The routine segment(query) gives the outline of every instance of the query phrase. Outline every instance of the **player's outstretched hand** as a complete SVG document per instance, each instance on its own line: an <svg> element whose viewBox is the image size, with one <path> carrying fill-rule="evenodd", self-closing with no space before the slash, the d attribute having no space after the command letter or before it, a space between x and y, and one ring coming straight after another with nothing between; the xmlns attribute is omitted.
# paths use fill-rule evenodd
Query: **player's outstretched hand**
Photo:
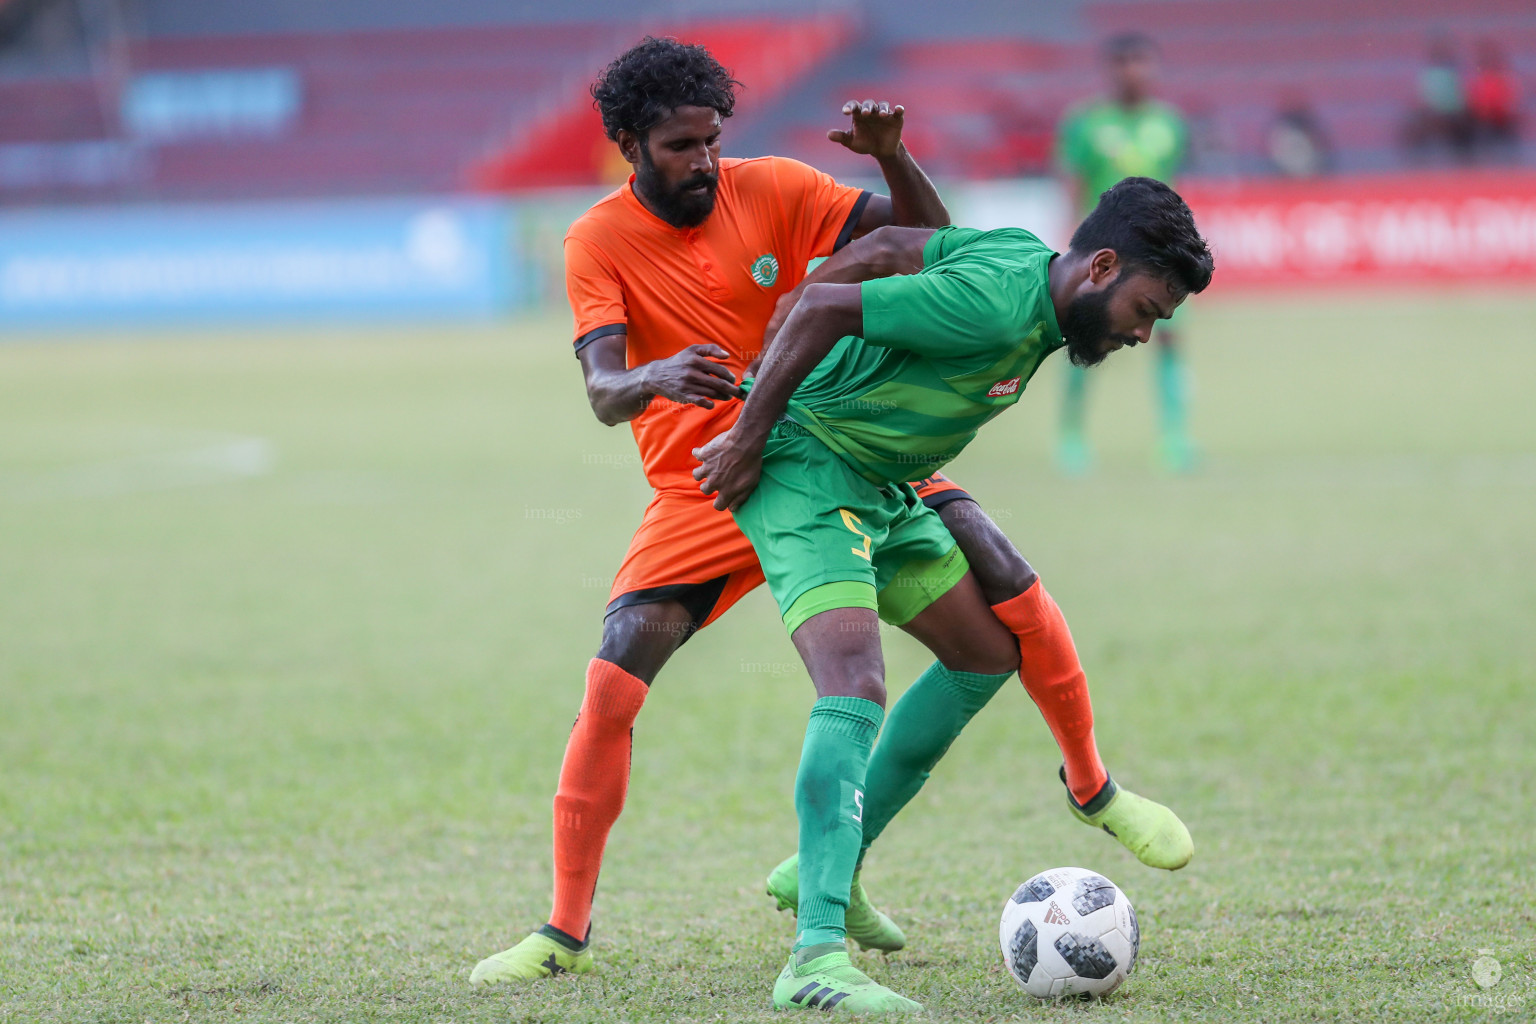
<svg viewBox="0 0 1536 1024"><path fill-rule="evenodd" d="M692 450L692 454L702 464L693 471L694 478L700 481L700 489L706 495L715 494L714 508L735 511L745 502L757 485L760 476L762 455L761 446L745 443L734 427L700 447Z"/></svg>
<svg viewBox="0 0 1536 1024"><path fill-rule="evenodd" d="M741 392L731 371L718 360L726 359L730 354L720 346L712 344L694 344L686 347L673 356L646 364L644 390L649 394L708 409L713 407L716 400L722 401L741 397Z"/></svg>
<svg viewBox="0 0 1536 1024"><path fill-rule="evenodd" d="M832 130L827 133L829 139L856 153L874 156L878 159L896 155L899 150L905 107L867 98L864 102L847 101L841 111L852 118L851 130Z"/></svg>

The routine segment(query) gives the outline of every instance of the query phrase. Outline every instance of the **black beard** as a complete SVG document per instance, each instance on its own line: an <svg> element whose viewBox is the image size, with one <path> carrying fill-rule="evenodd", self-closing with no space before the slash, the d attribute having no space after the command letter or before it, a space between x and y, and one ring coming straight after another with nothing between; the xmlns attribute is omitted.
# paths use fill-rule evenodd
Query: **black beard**
<svg viewBox="0 0 1536 1024"><path fill-rule="evenodd" d="M676 228L691 228L702 224L713 211L718 187L718 173L712 175L700 174L686 179L670 190L664 187L647 148L642 147L640 164L637 169L635 185L662 220ZM686 190L700 185L707 187L703 195L688 194Z"/></svg>
<svg viewBox="0 0 1536 1024"><path fill-rule="evenodd" d="M1109 354L1108 343L1117 340L1128 345L1136 340L1131 336L1111 337L1107 304L1122 282L1123 278L1103 291L1081 296L1073 300L1059 326L1066 343L1069 359L1074 365L1085 368L1095 366L1102 362Z"/></svg>

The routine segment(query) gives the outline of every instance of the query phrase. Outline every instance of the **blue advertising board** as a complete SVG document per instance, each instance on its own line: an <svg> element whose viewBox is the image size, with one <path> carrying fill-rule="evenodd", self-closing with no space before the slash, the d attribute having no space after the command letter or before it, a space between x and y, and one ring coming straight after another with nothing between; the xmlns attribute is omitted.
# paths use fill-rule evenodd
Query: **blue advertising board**
<svg viewBox="0 0 1536 1024"><path fill-rule="evenodd" d="M258 203L0 211L0 324L33 326L126 326L171 320L214 321L304 319L486 318L500 315L522 304L525 282L514 240L516 211L498 200L453 197L377 200L328 200Z"/></svg>

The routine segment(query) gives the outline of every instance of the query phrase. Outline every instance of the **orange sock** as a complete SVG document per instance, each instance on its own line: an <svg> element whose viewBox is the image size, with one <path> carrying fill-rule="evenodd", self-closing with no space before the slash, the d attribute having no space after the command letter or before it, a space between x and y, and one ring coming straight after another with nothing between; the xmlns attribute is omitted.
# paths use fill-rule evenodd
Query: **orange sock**
<svg viewBox="0 0 1536 1024"><path fill-rule="evenodd" d="M1067 623L1061 611L1038 579L1022 594L991 608L997 616L1018 638L1021 655L1020 679L1049 726L1063 756L1068 788L1079 803L1085 803L1100 791L1109 777L1098 754L1093 729L1093 711L1085 677Z"/></svg>
<svg viewBox="0 0 1536 1024"><path fill-rule="evenodd" d="M594 658L587 668L585 696L566 749L554 806L554 905L548 924L583 942L589 931L593 898L607 837L623 806L629 780L632 745L632 728L649 690L645 683L610 662Z"/></svg>

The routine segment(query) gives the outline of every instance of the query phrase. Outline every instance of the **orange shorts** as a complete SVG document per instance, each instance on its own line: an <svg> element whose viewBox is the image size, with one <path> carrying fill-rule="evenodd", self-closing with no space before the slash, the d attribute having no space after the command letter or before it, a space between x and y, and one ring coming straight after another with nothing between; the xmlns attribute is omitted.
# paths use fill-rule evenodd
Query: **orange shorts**
<svg viewBox="0 0 1536 1024"><path fill-rule="evenodd" d="M688 609L698 629L711 623L765 579L754 550L730 513L713 508L713 498L693 488L685 486L655 491L612 585L607 613L629 606L676 599ZM936 508L950 500L971 497L957 484L938 473L913 485L927 505Z"/></svg>

